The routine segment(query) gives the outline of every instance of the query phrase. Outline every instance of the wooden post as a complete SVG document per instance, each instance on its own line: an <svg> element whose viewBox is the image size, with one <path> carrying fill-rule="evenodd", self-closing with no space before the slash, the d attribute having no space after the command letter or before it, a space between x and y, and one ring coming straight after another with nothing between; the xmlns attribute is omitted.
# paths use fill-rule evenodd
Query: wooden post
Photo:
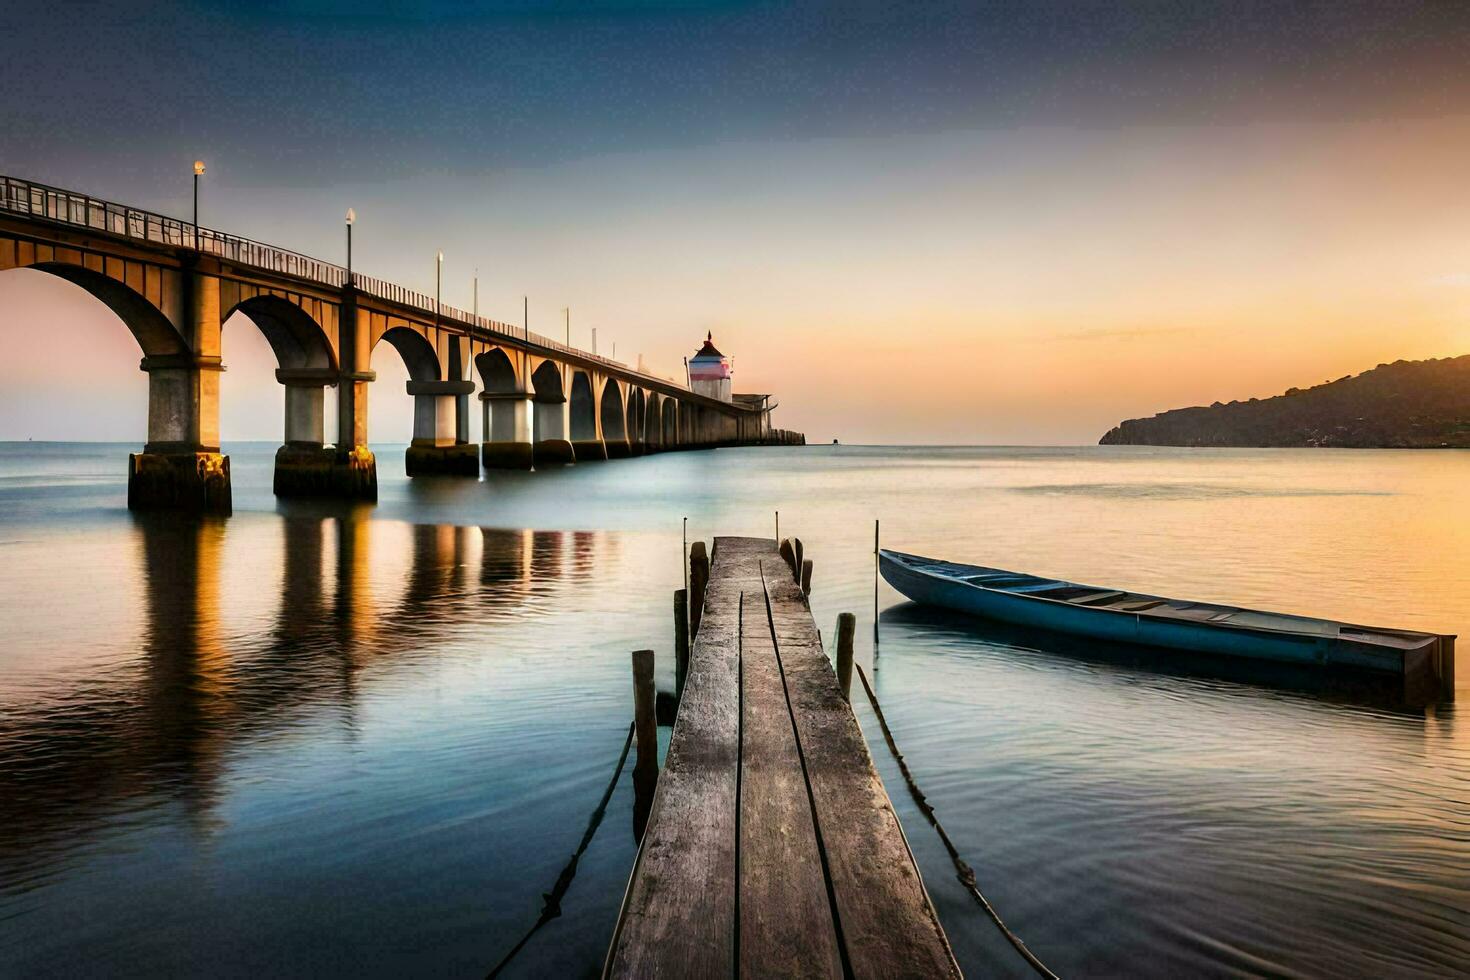
<svg viewBox="0 0 1470 980"><path fill-rule="evenodd" d="M691 645L697 638L704 605L705 592L710 578L710 562L704 541L697 541L691 546L690 553L689 635Z"/></svg>
<svg viewBox="0 0 1470 980"><path fill-rule="evenodd" d="M837 641L836 672L839 685L845 699L850 702L850 695L853 667L853 645L856 621L852 613L843 613L838 615L837 626Z"/></svg>
<svg viewBox="0 0 1470 980"><path fill-rule="evenodd" d="M795 565L795 552L791 539L781 539L779 546L779 554L795 578L798 566Z"/></svg>
<svg viewBox="0 0 1470 980"><path fill-rule="evenodd" d="M656 773L658 768L657 751L657 724L656 720L654 674L655 655L653 650L637 650L632 653L635 736L637 747L637 762L634 771L649 774Z"/></svg>
<svg viewBox="0 0 1470 980"><path fill-rule="evenodd" d="M794 555L792 565L792 570L793 580L799 584L804 560L804 546L800 538L794 538L793 543Z"/></svg>
<svg viewBox="0 0 1470 980"><path fill-rule="evenodd" d="M688 672L690 651L689 640L688 591L680 589L675 591L674 598L676 673L676 696L681 698Z"/></svg>
<svg viewBox="0 0 1470 980"><path fill-rule="evenodd" d="M810 559L805 559L802 564L801 587L803 594L809 597L811 589L811 581L813 569L813 561Z"/></svg>
<svg viewBox="0 0 1470 980"><path fill-rule="evenodd" d="M878 665L876 660L879 644L879 593L881 552L880 545L880 521L875 518L874 555L874 604L873 636L874 650L874 668Z"/></svg>
<svg viewBox="0 0 1470 980"><path fill-rule="evenodd" d="M1440 696L1441 701L1452 702L1456 700L1455 683L1455 636L1447 635L1440 637L1439 646L1440 658L1439 662Z"/></svg>

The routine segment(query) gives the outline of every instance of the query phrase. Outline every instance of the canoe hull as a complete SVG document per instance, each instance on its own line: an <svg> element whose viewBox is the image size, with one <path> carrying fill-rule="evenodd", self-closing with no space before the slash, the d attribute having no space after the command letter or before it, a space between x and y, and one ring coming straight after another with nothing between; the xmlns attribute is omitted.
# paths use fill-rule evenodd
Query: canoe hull
<svg viewBox="0 0 1470 980"><path fill-rule="evenodd" d="M886 552L879 556L882 575L895 589L913 601L1020 626L1047 630L1093 639L1210 654L1296 664L1340 666L1407 677L1434 670L1435 644L1419 649L1390 648L1356 640L1350 635L1313 635L1152 617L1145 614L1082 606L987 588L911 566Z"/></svg>

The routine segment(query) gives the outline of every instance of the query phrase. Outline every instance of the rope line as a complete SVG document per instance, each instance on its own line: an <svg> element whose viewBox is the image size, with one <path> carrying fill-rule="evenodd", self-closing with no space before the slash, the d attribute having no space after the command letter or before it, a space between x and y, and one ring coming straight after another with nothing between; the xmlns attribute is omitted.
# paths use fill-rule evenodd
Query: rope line
<svg viewBox="0 0 1470 980"><path fill-rule="evenodd" d="M544 924L561 915L560 902L569 889L576 872L579 860L590 844L602 820L622 772L631 748L635 727L631 722L613 775L591 817L578 847L560 873L551 891L543 894L543 908L536 922L487 975L487 980L497 977Z"/></svg>
<svg viewBox="0 0 1470 980"><path fill-rule="evenodd" d="M915 803L939 836L955 868L957 877L1016 950L1038 974L1051 980L1061 979L1046 966L1004 922L994 908L978 888L975 872L961 856L937 817L934 809L920 789L898 747L866 674L860 664L855 664L864 689L882 730L886 742L897 764Z"/></svg>

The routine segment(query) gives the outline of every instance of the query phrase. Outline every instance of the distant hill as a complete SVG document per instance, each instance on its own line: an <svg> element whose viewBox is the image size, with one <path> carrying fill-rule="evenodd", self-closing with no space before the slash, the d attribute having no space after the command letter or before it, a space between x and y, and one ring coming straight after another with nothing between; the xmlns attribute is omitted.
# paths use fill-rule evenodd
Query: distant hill
<svg viewBox="0 0 1470 980"><path fill-rule="evenodd" d="M1099 444L1220 447L1470 448L1470 354L1461 357L1381 364L1371 370L1306 389L1293 388L1279 396L1172 410L1144 419L1127 420L1104 435Z"/></svg>

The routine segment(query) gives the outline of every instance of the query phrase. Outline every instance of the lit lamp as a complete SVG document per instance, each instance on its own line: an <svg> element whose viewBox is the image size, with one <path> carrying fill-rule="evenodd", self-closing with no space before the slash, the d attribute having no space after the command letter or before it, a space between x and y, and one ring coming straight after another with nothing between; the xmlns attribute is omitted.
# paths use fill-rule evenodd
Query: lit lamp
<svg viewBox="0 0 1470 980"><path fill-rule="evenodd" d="M199 202L199 179L205 172L206 168L203 160L196 160L193 164L193 234L194 246L197 252L199 245L198 218Z"/></svg>
<svg viewBox="0 0 1470 980"><path fill-rule="evenodd" d="M349 208L346 213L345 219L346 231L346 268L347 272L346 281L348 285L352 285L352 227L355 221L355 209Z"/></svg>

